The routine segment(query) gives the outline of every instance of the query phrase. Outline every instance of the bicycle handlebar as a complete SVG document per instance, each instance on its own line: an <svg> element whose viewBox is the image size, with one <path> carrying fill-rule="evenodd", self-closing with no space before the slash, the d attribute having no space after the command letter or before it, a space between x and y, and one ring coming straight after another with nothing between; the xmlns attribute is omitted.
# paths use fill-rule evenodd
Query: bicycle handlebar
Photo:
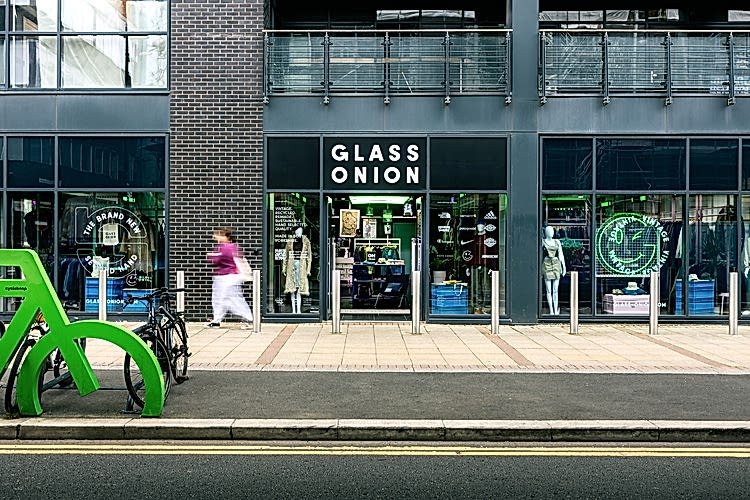
<svg viewBox="0 0 750 500"><path fill-rule="evenodd" d="M136 300L144 302L152 303L156 299L165 296L170 299L176 297L176 293L185 291L185 288L175 289L171 290L165 287L163 287L149 294L141 296L136 296L128 294L126 300L127 304L133 304Z"/></svg>

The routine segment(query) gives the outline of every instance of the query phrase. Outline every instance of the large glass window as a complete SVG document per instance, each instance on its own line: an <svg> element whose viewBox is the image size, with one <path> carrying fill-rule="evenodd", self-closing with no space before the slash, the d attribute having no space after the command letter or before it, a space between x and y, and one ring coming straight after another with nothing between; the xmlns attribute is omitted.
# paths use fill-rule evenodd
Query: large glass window
<svg viewBox="0 0 750 500"><path fill-rule="evenodd" d="M168 63L167 58L167 35L150 35L148 36L128 36L127 68L129 79L129 86L133 88L162 88L167 86Z"/></svg>
<svg viewBox="0 0 750 500"><path fill-rule="evenodd" d="M62 86L66 88L118 88L125 87L126 53L127 40L124 36L112 35L93 36L88 34L80 36L67 36L62 39Z"/></svg>
<svg viewBox="0 0 750 500"><path fill-rule="evenodd" d="M742 197L742 214L740 226L740 231L741 235L740 240L741 244L739 266L738 270L740 274L739 278L740 282L742 318L746 319L750 318L750 195L745 193Z"/></svg>
<svg viewBox="0 0 750 500"><path fill-rule="evenodd" d="M15 36L11 38L10 57L10 85L17 88L55 88L57 84L57 40L55 36Z"/></svg>
<svg viewBox="0 0 750 500"><path fill-rule="evenodd" d="M59 140L59 154L60 166L59 181L60 187L92 188L110 185L133 188L156 188L165 186L165 166L166 158L165 139L161 137L153 138L92 138L64 137Z"/></svg>
<svg viewBox="0 0 750 500"><path fill-rule="evenodd" d="M544 139L542 152L543 190L592 190L593 168L593 142L591 138L585 139Z"/></svg>
<svg viewBox="0 0 750 500"><path fill-rule="evenodd" d="M165 284L165 228L164 193L145 193L111 192L107 193L59 193L59 264L58 294L62 300L77 304L82 311L93 312L98 311L98 279L94 273L95 267L108 269L107 298L109 311L122 312L143 312L143 305L139 303L125 304L126 295L141 295Z"/></svg>
<svg viewBox="0 0 750 500"><path fill-rule="evenodd" d="M743 139L742 158L742 184L741 188L744 190L750 190L750 139Z"/></svg>
<svg viewBox="0 0 750 500"><path fill-rule="evenodd" d="M14 31L25 31L52 32L56 31L57 17L57 0L11 0L11 29Z"/></svg>
<svg viewBox="0 0 750 500"><path fill-rule="evenodd" d="M266 250L268 270L267 275L267 301L264 313L313 314L320 314L320 229L319 212L320 202L319 195L303 193L270 193L267 196L268 246Z"/></svg>
<svg viewBox="0 0 750 500"><path fill-rule="evenodd" d="M739 144L737 139L726 140L706 139L690 139L690 190L737 190Z"/></svg>
<svg viewBox="0 0 750 500"><path fill-rule="evenodd" d="M500 313L505 314L505 293L507 194L481 194L457 193L452 194L434 194L430 196L429 267L431 279L430 288L430 315L443 315L489 314L491 307L491 271L500 270Z"/></svg>
<svg viewBox="0 0 750 500"><path fill-rule="evenodd" d="M736 195L691 195L689 210L689 249L688 306L687 310L690 315L703 315L728 314L729 273L737 268L736 260L738 235L737 227Z"/></svg>
<svg viewBox="0 0 750 500"><path fill-rule="evenodd" d="M597 195L595 199L596 215L595 257L597 313L608 315L648 315L650 272L660 272L660 314L684 314L681 287L683 281L682 264L684 241L683 228L683 216L684 196L663 193L662 195Z"/></svg>
<svg viewBox="0 0 750 500"><path fill-rule="evenodd" d="M542 206L542 233L541 262L542 284L541 310L544 315L570 314L570 271L578 271L579 310L580 314L591 314L593 310L591 297L592 283L592 255L593 243L591 235L592 212L590 195L544 195ZM549 236L545 233L547 227L552 228Z"/></svg>
<svg viewBox="0 0 750 500"><path fill-rule="evenodd" d="M49 188L54 187L54 143L52 137L9 137L8 142L8 186L22 188L44 187Z"/></svg>
<svg viewBox="0 0 750 500"><path fill-rule="evenodd" d="M67 31L100 32L137 31L167 31L167 0L62 0L62 6L61 21L63 29Z"/></svg>
<svg viewBox="0 0 750 500"><path fill-rule="evenodd" d="M53 279L54 259L54 236L53 217L54 197L53 193L42 193L24 192L24 193L8 193L8 233L7 240L8 248L27 248L37 252L44 267L47 271L51 279Z"/></svg>
<svg viewBox="0 0 750 500"><path fill-rule="evenodd" d="M596 141L597 153L597 162L596 189L648 191L657 190L685 190L686 152L686 141L682 139L600 139Z"/></svg>

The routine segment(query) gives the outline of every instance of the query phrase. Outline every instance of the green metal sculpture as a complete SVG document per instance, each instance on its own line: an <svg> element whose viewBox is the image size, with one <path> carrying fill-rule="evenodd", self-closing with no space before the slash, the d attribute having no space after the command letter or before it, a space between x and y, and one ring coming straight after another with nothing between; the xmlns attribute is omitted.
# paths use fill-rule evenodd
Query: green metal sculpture
<svg viewBox="0 0 750 500"><path fill-rule="evenodd" d="M16 389L16 394L20 415L35 416L42 413L39 395L38 382L43 364L54 349L59 348L80 394L84 396L98 390L100 385L82 349L75 340L83 338L95 338L107 341L120 347L132 356L142 375L145 386L145 402L141 416L161 416L164 402L164 383L158 361L153 353L137 335L126 329L104 321L86 320L71 323L68 318L36 253L30 250L10 249L0 249L0 267L20 267L24 279L0 279L0 297L19 297L23 299L0 341L0 377L4 374L24 339L38 311L42 313L49 327L49 332L41 337L29 352L20 369Z"/></svg>

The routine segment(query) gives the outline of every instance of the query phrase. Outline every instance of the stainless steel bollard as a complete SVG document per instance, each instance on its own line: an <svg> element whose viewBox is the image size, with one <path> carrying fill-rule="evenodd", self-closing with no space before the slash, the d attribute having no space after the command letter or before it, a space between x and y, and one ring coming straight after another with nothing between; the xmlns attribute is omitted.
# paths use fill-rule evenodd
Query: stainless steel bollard
<svg viewBox="0 0 750 500"><path fill-rule="evenodd" d="M99 283L98 298L99 302L98 313L98 319L102 321L106 321L107 317L107 271L103 270L99 270Z"/></svg>
<svg viewBox="0 0 750 500"><path fill-rule="evenodd" d="M578 283L579 279L577 271L571 271L570 274L570 334L575 334L579 333L579 288Z"/></svg>
<svg viewBox="0 0 750 500"><path fill-rule="evenodd" d="M421 271L414 271L412 274L412 308L411 312L412 316L412 323L411 334L420 334L420 324L421 280Z"/></svg>
<svg viewBox="0 0 750 500"><path fill-rule="evenodd" d="M738 335L738 312L739 300L738 292L739 290L738 285L739 281L738 276L738 272L730 272L729 283L729 335Z"/></svg>
<svg viewBox="0 0 750 500"><path fill-rule="evenodd" d="M176 305L176 312L185 312L185 291L181 291L177 292ZM176 285L177 289L184 289L185 284L184 281L184 271L176 271Z"/></svg>
<svg viewBox="0 0 750 500"><path fill-rule="evenodd" d="M261 333L261 270L256 269L252 271L252 296L253 328L253 333Z"/></svg>
<svg viewBox="0 0 750 500"><path fill-rule="evenodd" d="M332 274L331 292L332 308L332 334L341 334L341 318L340 289L341 271L333 269Z"/></svg>
<svg viewBox="0 0 750 500"><path fill-rule="evenodd" d="M491 334L499 334L499 271L493 270L491 274Z"/></svg>
<svg viewBox="0 0 750 500"><path fill-rule="evenodd" d="M657 272L651 272L650 277L649 315L649 334L654 335L658 334L658 324L660 293L660 274Z"/></svg>

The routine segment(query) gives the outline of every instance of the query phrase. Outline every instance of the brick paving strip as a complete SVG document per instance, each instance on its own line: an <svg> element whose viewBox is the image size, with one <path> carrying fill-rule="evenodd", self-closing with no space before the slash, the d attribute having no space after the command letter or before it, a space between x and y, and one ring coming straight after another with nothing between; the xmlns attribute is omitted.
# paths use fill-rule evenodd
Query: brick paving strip
<svg viewBox="0 0 750 500"><path fill-rule="evenodd" d="M736 366L730 365L716 361L684 348L672 344L663 340L655 338L655 337L632 330L626 327L615 326L615 328L619 330L643 340L645 340L666 348L672 351L715 368L737 368Z"/></svg>
<svg viewBox="0 0 750 500"><path fill-rule="evenodd" d="M285 326L273 341L268 346L255 362L256 365L266 365L271 364L296 329L297 327L296 323Z"/></svg>
<svg viewBox="0 0 750 500"><path fill-rule="evenodd" d="M494 344L497 346L516 363L520 366L530 367L535 366L534 363L524 356L512 346L503 340L498 336L492 334L486 327L480 326L476 328Z"/></svg>

